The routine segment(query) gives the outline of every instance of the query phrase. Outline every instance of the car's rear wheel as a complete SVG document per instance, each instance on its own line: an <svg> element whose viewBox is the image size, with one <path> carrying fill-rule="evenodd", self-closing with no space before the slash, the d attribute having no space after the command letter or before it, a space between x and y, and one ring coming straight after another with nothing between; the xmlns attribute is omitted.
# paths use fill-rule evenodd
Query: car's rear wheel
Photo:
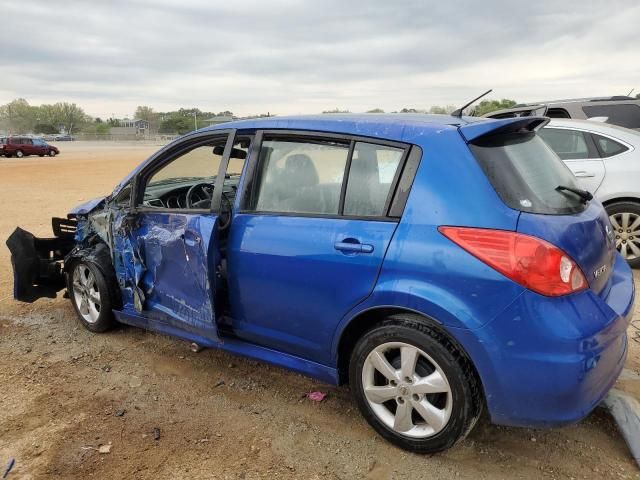
<svg viewBox="0 0 640 480"><path fill-rule="evenodd" d="M640 204L632 202L617 202L609 205L606 208L615 236L616 247L621 254L627 261L632 268L640 268Z"/></svg>
<svg viewBox="0 0 640 480"><path fill-rule="evenodd" d="M17 150L15 153L16 157L21 158L25 155L24 154L22 150Z"/></svg>
<svg viewBox="0 0 640 480"><path fill-rule="evenodd" d="M69 270L69 289L70 297L81 323L89 330L95 332L104 332L111 328L115 322L112 311L113 303L112 295L105 277L97 265L87 259L80 259L75 261Z"/></svg>
<svg viewBox="0 0 640 480"><path fill-rule="evenodd" d="M479 384L470 364L452 343L441 333L410 315L392 316L382 324L365 333L357 343L352 354L349 375L351 388L354 393L360 410L365 418L379 434L392 443L404 449L421 453L433 453L450 448L467 435L475 424L482 410Z"/></svg>
<svg viewBox="0 0 640 480"><path fill-rule="evenodd" d="M49 150L48 154L50 157L54 157L56 154L57 153L53 150Z"/></svg>

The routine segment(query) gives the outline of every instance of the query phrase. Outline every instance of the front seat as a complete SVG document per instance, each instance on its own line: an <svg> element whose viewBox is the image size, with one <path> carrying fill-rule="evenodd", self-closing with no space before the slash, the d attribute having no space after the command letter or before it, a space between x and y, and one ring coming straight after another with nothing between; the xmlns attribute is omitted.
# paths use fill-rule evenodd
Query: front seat
<svg viewBox="0 0 640 480"><path fill-rule="evenodd" d="M283 203L283 210L287 212L310 213L323 213L322 197L319 187L319 176L314 164L310 157L305 154L292 154L286 158L283 174L287 177L287 185L289 190Z"/></svg>

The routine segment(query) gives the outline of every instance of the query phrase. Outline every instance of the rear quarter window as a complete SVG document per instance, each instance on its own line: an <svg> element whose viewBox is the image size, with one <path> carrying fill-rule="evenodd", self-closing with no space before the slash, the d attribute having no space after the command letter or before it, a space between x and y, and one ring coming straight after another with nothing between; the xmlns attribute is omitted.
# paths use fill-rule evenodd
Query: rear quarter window
<svg viewBox="0 0 640 480"><path fill-rule="evenodd" d="M628 150L628 147L612 139L596 134L592 134L602 158L606 158L614 156L622 153Z"/></svg>
<svg viewBox="0 0 640 480"><path fill-rule="evenodd" d="M534 213L558 215L576 213L584 210L585 206L576 194L557 190L558 185L579 189L571 172L545 142L534 132L490 136L479 139L470 145L471 150L487 177L502 200L508 206L516 210Z"/></svg>

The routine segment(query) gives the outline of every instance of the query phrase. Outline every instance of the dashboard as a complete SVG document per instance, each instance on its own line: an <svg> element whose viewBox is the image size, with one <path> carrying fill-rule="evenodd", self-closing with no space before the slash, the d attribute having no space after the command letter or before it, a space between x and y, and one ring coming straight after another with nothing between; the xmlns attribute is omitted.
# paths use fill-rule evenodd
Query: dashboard
<svg viewBox="0 0 640 480"><path fill-rule="evenodd" d="M202 183L207 183L213 185L215 178L200 178L196 180L190 179L187 181L176 179L176 182L164 182L160 184L151 184L147 186L144 196L143 205L155 208L180 209L187 209L187 194L192 186ZM239 181L239 174L225 178L223 193L226 198L233 204L236 194ZM209 198L200 188L196 188L191 195L192 204Z"/></svg>

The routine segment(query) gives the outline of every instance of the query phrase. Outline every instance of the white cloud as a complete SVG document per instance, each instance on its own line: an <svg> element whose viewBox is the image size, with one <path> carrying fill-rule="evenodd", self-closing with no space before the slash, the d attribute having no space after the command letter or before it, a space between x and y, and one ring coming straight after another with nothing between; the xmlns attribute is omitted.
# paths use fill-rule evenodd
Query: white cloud
<svg viewBox="0 0 640 480"><path fill-rule="evenodd" d="M490 87L496 96L524 101L579 96L622 94L637 86L640 70L638 59L640 8L636 1L563 1L514 2L509 0L432 2L371 0L354 2L256 1L217 2L202 0L122 1L106 2L27 0L3 6L3 17L24 17L26 22L4 22L0 34L2 75L0 79L0 104L22 96L32 103L72 101L81 105L95 116L130 115L138 104L147 104L159 111L194 106L207 110L231 110L239 114L262 113L310 113L337 107L360 111L376 107L391 109L461 103Z"/></svg>

